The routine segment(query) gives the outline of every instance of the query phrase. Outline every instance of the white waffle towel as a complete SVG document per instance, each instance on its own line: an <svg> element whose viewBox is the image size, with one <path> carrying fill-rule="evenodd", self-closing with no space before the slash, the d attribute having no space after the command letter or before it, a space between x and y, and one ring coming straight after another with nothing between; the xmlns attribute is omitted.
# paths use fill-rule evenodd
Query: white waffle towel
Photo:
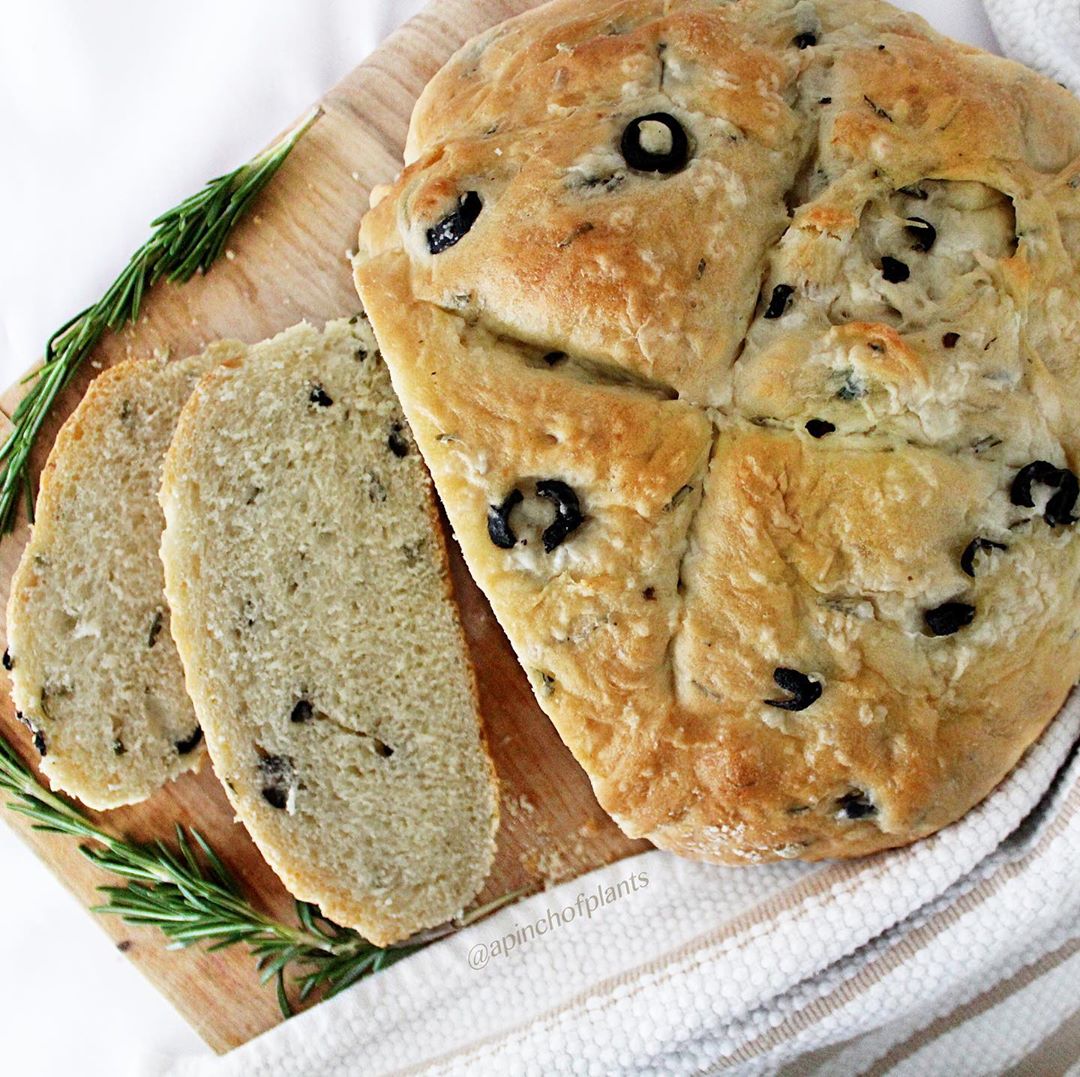
<svg viewBox="0 0 1080 1077"><path fill-rule="evenodd" d="M855 862L726 868L691 863L660 852L645 853L529 899L400 963L217 1061L185 1062L175 1077L209 1073L242 1077L342 1077L417 1069L440 1074L684 1074L729 1071L745 1074L999 1074L1027 1057L1080 1007L1080 693L1076 695L1007 781L961 822L911 847Z"/></svg>
<svg viewBox="0 0 1080 1077"><path fill-rule="evenodd" d="M1036 69L1080 94L1080 0L983 0L995 32L1006 54Z"/></svg>

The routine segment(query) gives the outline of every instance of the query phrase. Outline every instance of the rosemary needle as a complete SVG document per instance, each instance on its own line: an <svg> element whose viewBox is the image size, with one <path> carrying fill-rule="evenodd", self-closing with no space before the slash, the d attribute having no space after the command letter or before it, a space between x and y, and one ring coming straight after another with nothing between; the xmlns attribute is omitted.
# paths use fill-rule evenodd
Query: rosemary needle
<svg viewBox="0 0 1080 1077"><path fill-rule="evenodd" d="M221 254L231 230L258 193L264 188L323 110L315 108L292 132L239 168L210 181L202 190L153 220L151 237L140 247L101 299L68 321L48 339L42 365L23 380L35 382L17 406L12 417L13 429L0 448L0 534L12 531L20 495L25 493L28 516L33 519L33 495L28 470L32 447L55 401L107 330L115 331L137 318L145 292L160 278L183 284L197 272L205 273Z"/></svg>
<svg viewBox="0 0 1080 1077"><path fill-rule="evenodd" d="M121 916L126 922L157 927L175 949L205 942L212 951L244 943L256 959L261 983L276 981L277 999L286 1018L294 1012L287 993L286 971L292 969L299 1000L303 1003L315 994L328 998L366 976L388 966L451 931L472 923L519 896L521 891L500 897L439 932L429 932L413 941L387 947L376 947L356 932L327 921L311 903L295 902L297 925L285 924L259 912L244 898L235 879L199 831L177 825L175 850L160 840L146 845L111 835L91 823L77 808L45 789L2 736L0 740L0 789L14 798L7 807L29 818L35 830L71 835L84 841L79 850L100 869L128 880L127 885L99 887L107 900L91 911Z"/></svg>

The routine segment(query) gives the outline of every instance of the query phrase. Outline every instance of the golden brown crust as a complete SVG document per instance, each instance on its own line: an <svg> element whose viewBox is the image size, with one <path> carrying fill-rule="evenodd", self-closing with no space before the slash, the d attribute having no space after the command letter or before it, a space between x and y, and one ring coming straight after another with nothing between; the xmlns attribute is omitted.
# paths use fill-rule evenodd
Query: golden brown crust
<svg viewBox="0 0 1080 1077"><path fill-rule="evenodd" d="M878 0L745 0L734 3L561 0L497 27L464 47L428 86L414 113L404 172L363 221L356 280L406 411L468 561L532 679L540 702L592 778L600 800L628 832L691 855L724 861L854 855L909 842L955 820L997 784L1058 709L1080 671L1080 547L1075 526L1043 519L1050 488L1039 487L1033 507L1015 504L1010 489L1021 467L1037 459L1077 471L1080 455L1080 103L1027 69L955 43ZM690 163L670 175L636 171L622 158L620 136L631 119L659 111L674 116L690 136ZM539 542L552 510L534 486L545 478L569 484L587 520L550 553ZM427 233L471 190L482 208L460 240L433 255ZM781 669L805 673L821 696L798 712L767 703L788 697L773 677ZM517 489L512 549L492 544L486 513ZM926 615L952 601L974 607L973 622L936 636ZM978 552L970 576L960 558L977 537L1008 547Z"/></svg>

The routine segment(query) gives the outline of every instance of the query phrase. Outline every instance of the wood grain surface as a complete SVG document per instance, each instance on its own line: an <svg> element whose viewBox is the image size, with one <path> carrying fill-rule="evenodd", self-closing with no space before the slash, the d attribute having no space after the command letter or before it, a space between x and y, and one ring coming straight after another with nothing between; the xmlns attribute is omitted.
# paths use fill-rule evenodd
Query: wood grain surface
<svg viewBox="0 0 1080 1077"><path fill-rule="evenodd" d="M206 276L181 287L159 285L148 298L137 326L105 340L63 397L37 447L32 468L36 477L58 428L98 371L120 360L166 350L173 358L194 353L219 336L257 342L305 318L318 325L358 309L348 260L372 184L389 181L398 171L411 107L425 84L456 48L476 33L535 4L530 0L438 0L408 23L321 100L324 113L230 239L228 254ZM534 701L527 682L489 608L452 547L455 585L479 678L482 708L502 787L502 819L495 867L479 902L525 886L531 889L578 875L647 847L624 837L596 804L587 779ZM247 1041L281 1020L272 990L259 987L251 959L242 947L209 955L204 950L166 951L156 931L130 927L114 918L100 918L101 925L212 1047L220 1052ZM169 836L176 822L196 825L223 856L257 905L288 918L291 901L238 823L207 763L200 774L185 776L142 805L92 816L108 828L141 839ZM33 833L14 814L3 815L86 906L96 903L95 887L110 881L81 857L70 839ZM5 604L10 578L29 533L23 519L15 535L0 543L0 578ZM28 759L35 753L4 692L0 731ZM0 397L0 434L21 394L17 386Z"/></svg>

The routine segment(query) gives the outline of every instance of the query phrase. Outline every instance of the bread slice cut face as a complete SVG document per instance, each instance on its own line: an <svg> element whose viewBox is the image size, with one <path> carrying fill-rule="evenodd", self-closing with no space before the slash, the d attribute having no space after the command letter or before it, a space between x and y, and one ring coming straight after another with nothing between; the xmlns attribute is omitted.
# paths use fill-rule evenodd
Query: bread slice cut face
<svg viewBox="0 0 1080 1077"><path fill-rule="evenodd" d="M184 688L183 671L172 637L159 549L164 520L157 498L163 460L181 410L197 380L216 363L242 353L242 344L221 341L201 355L173 362L133 360L118 364L97 377L59 433L43 471L31 537L13 579L7 612L8 656L14 704L42 756L41 767L51 784L98 810L143 801L170 779L199 765L205 753L197 718Z"/></svg>
<svg viewBox="0 0 1080 1077"><path fill-rule="evenodd" d="M323 332L303 323L219 366L199 384L181 417L165 466L161 497L167 523L161 549L176 641L217 775L256 844L291 892L380 945L455 917L479 891L493 861L498 793L477 710L474 678L450 589L445 549L429 480L367 323L359 317L330 323Z"/></svg>

